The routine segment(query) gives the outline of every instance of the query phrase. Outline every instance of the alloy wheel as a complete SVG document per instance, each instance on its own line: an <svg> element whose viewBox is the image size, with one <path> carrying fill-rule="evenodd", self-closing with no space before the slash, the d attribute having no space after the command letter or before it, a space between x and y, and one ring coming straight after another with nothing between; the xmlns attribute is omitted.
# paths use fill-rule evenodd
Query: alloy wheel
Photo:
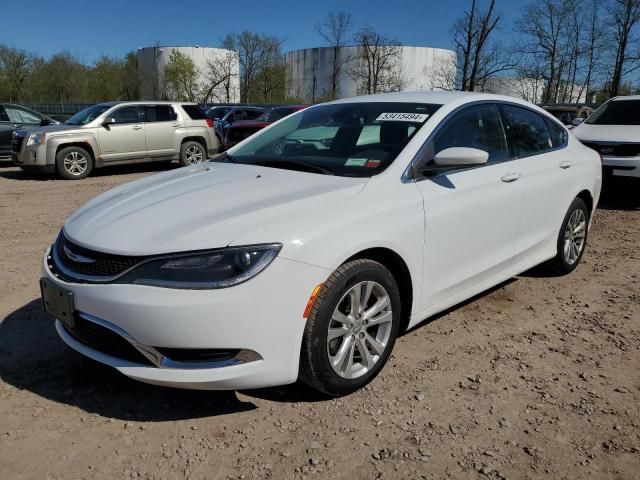
<svg viewBox="0 0 640 480"><path fill-rule="evenodd" d="M569 265L573 265L579 259L585 244L587 225L586 215L582 209L576 209L571 215L567 223L564 236L563 255L564 259Z"/></svg>
<svg viewBox="0 0 640 480"><path fill-rule="evenodd" d="M335 373L346 379L352 379L360 377L370 371L384 353L388 345L392 329L393 314L389 295L383 286L373 281L364 281L355 285L348 290L338 303L332 315L327 334L327 352L330 363Z"/></svg>
<svg viewBox="0 0 640 480"><path fill-rule="evenodd" d="M64 158L63 162L64 168L70 175L77 176L83 175L86 171L88 166L87 158L81 153L76 151L72 151L67 154Z"/></svg>
<svg viewBox="0 0 640 480"><path fill-rule="evenodd" d="M202 162L204 156L203 152L201 148L195 145L190 145L185 151L185 158L187 163L191 165L196 164Z"/></svg>

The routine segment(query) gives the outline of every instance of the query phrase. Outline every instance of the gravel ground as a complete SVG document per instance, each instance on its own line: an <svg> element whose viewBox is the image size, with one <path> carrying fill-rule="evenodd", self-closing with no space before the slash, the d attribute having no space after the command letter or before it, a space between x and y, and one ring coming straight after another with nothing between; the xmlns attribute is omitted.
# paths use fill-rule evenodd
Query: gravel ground
<svg viewBox="0 0 640 480"><path fill-rule="evenodd" d="M0 375L0 479L229 478L390 478L590 479L640 479L640 198L637 184L611 184L598 212L582 265L568 277L547 277L541 272L531 271L410 331L398 340L392 358L379 377L362 391L342 399L326 400L298 385L256 391L206 392L173 390L139 384L66 348L55 334L52 320L40 310L38 284L40 257L70 213L95 194L166 167L112 168L79 183L26 176L13 167L0 168Z"/></svg>

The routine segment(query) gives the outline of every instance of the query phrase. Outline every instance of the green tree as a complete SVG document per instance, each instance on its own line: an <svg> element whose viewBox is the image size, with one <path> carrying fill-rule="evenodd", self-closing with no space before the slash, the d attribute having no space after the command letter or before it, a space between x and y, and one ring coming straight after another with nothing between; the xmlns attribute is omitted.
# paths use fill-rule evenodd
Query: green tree
<svg viewBox="0 0 640 480"><path fill-rule="evenodd" d="M122 60L102 55L95 63L89 73L88 86L88 98L92 101L101 102L105 101L118 100L123 97L123 84L124 62Z"/></svg>
<svg viewBox="0 0 640 480"><path fill-rule="evenodd" d="M0 77L4 88L3 95L11 102L15 102L24 100L25 90L30 73L31 65L31 55L26 51L2 46L0 49Z"/></svg>
<svg viewBox="0 0 640 480"><path fill-rule="evenodd" d="M164 72L164 78L167 88L167 96L172 99L179 101L188 101L193 102L198 101L200 87L198 83L199 72L192 59L176 50L172 50L169 61L165 67Z"/></svg>

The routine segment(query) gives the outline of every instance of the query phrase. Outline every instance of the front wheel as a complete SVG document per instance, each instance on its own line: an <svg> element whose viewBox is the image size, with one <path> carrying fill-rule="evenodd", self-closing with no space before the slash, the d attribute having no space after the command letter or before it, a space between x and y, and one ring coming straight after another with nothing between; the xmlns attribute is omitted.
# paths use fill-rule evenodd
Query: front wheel
<svg viewBox="0 0 640 480"><path fill-rule="evenodd" d="M382 264L371 260L361 259L348 262L337 269L324 284L313 305L305 327L300 360L300 379L313 388L331 396L345 395L361 388L370 382L380 371L389 358L399 331L401 302L396 280Z"/></svg>
<svg viewBox="0 0 640 480"><path fill-rule="evenodd" d="M86 149L76 146L72 146L61 149L56 156L56 170L61 177L67 179L74 180L86 178L90 174L93 169L93 159Z"/></svg>
<svg viewBox="0 0 640 480"><path fill-rule="evenodd" d="M188 141L183 143L181 147L180 158L180 163L182 166L195 165L200 163L206 159L206 155L204 147L198 142L194 141Z"/></svg>
<svg viewBox="0 0 640 480"><path fill-rule="evenodd" d="M589 220L590 213L584 201L579 198L575 198L567 211L560 230L557 241L557 253L555 258L550 261L550 267L560 274L567 274L573 271L579 264L583 255L587 241Z"/></svg>

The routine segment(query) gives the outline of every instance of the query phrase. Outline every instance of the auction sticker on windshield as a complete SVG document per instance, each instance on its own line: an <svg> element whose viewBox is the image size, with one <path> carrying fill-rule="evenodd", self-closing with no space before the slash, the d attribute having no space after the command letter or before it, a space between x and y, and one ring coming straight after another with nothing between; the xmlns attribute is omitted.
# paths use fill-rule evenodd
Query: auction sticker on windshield
<svg viewBox="0 0 640 480"><path fill-rule="evenodd" d="M423 123L427 120L429 116L428 114L412 113L381 113L376 119L376 121L397 121L416 122Z"/></svg>

